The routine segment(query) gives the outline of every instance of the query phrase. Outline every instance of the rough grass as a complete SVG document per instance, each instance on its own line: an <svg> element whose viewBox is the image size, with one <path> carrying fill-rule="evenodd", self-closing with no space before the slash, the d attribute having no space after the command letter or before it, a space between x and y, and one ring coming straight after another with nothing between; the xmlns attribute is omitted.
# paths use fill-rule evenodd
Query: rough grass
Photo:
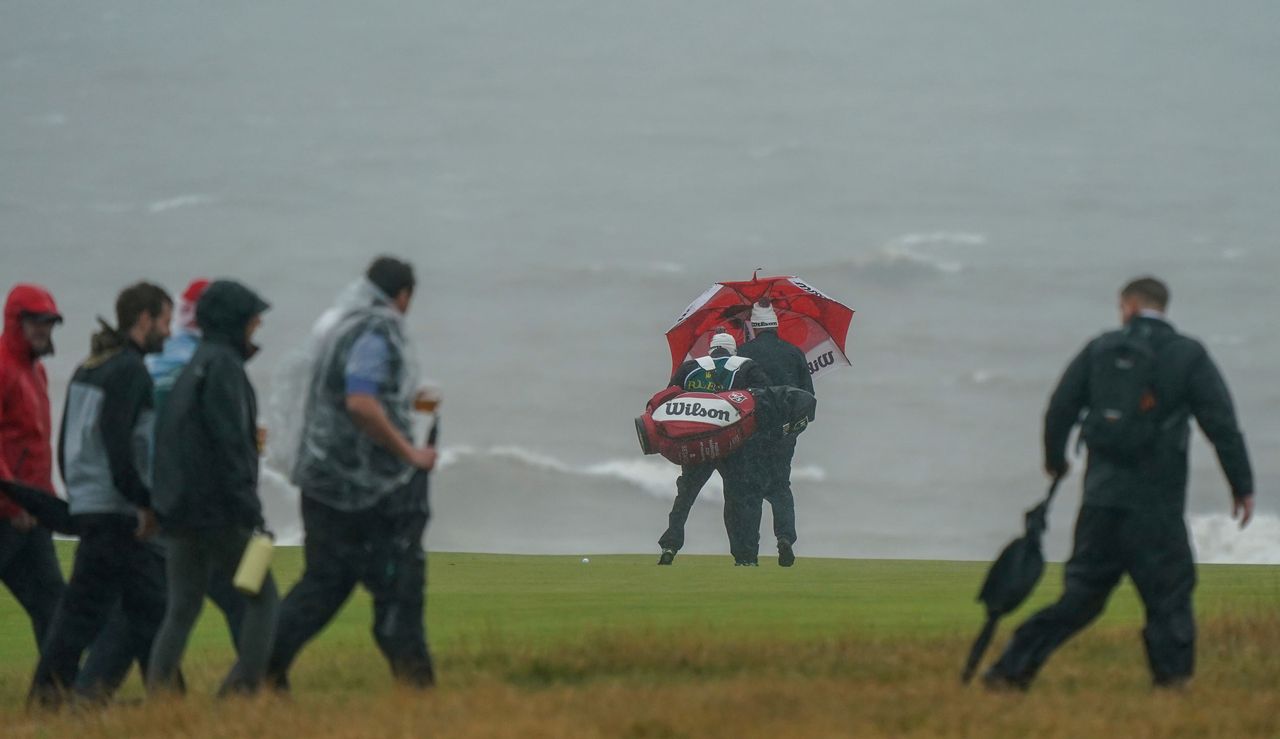
<svg viewBox="0 0 1280 739"><path fill-rule="evenodd" d="M956 674L981 613L972 600L986 565L967 563L801 560L794 570L732 568L726 558L681 557L673 568L655 568L652 557L593 557L589 565L572 558L432 554L429 625L442 682L426 695L393 687L371 642L367 599L354 599L327 633L304 652L294 673L294 697L219 702L208 697L231 660L223 625L210 608L200 626L185 666L193 693L186 701L137 703L73 715L26 715L20 706L35 655L28 630L8 593L0 595L0 721L5 737L512 736L531 737L1114 736L1280 736L1280 571L1264 567L1202 567L1198 605L1202 619L1198 677L1189 692L1170 694L1151 690L1140 643L1141 610L1129 588L1121 589L1101 623L1061 651L1029 695L991 695L958 685ZM285 552L276 567L281 580L291 582L298 572L297 552ZM1057 595L1059 573L1052 569L1033 602L1042 603ZM134 677L123 698L141 696Z"/></svg>

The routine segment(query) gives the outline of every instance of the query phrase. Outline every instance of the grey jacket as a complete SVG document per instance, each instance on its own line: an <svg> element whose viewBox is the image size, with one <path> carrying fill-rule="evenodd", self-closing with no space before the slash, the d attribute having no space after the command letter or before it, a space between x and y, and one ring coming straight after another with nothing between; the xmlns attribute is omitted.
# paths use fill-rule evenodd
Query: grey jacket
<svg viewBox="0 0 1280 739"><path fill-rule="evenodd" d="M150 507L154 417L152 380L144 364L142 351L131 342L117 340L110 346L99 346L94 355L77 369L69 385L61 428L58 460L61 473L66 485L71 515L100 514L135 515L138 507Z"/></svg>

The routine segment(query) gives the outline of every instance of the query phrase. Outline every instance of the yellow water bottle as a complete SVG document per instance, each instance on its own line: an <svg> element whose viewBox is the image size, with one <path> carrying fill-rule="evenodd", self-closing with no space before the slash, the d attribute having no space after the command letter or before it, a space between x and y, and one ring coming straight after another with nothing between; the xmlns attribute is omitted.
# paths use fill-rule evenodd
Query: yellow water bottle
<svg viewBox="0 0 1280 739"><path fill-rule="evenodd" d="M269 532L255 531L248 541L233 579L233 585L241 593L250 596L255 596L260 592L271 563L273 552L273 537Z"/></svg>

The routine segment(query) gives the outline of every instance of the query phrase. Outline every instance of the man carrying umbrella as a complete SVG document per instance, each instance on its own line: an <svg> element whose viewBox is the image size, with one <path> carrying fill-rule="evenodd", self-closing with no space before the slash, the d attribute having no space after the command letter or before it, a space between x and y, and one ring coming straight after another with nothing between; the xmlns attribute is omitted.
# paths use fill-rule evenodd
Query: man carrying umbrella
<svg viewBox="0 0 1280 739"><path fill-rule="evenodd" d="M739 354L756 360L775 386L792 386L812 394L812 378L838 366L850 366L844 349L854 311L795 276L753 277L750 281L718 282L691 303L666 335L672 354L673 366L699 353L718 326L749 321L756 326L754 339L743 344ZM789 567L794 561L794 509L789 482L794 439L786 439L779 428L772 435L754 439L739 457L756 459L745 472L752 479L741 498L726 491L726 516L732 515L731 540L737 539L735 546L752 564L757 560L762 499L768 498L774 507L775 533L779 539L779 563Z"/></svg>
<svg viewBox="0 0 1280 739"><path fill-rule="evenodd" d="M1068 467L1065 451L1071 429L1080 421L1089 452L1082 505L1076 525L1073 553L1065 568L1065 591L1057 603L1039 612L1019 628L1001 658L984 676L990 689L1026 689L1054 650L1100 615L1112 590L1127 572L1145 604L1147 619L1144 640L1154 683L1160 687L1179 687L1193 675L1195 630L1191 597L1197 579L1184 520L1188 474L1189 420L1193 415L1215 449L1231 488L1233 516L1239 516L1241 528L1249 523L1254 507L1252 471L1226 383L1201 343L1178 333L1165 317L1170 292L1162 282L1150 277L1134 280L1121 290L1120 307L1124 328L1107 333L1090 342L1067 368L1051 398L1044 422L1045 470L1055 478L1065 474Z"/></svg>
<svg viewBox="0 0 1280 739"><path fill-rule="evenodd" d="M795 560L793 546L797 539L795 523L795 506L790 484L791 466L795 451L796 435L757 434L748 441L743 451L748 462L753 485L748 487L750 498L740 501L733 525L743 545L758 553L762 500L768 500L772 508L774 533L777 541L778 562L781 567L791 567ZM740 355L755 360L775 384L798 388L813 395L814 389L809 365L803 351L778 336L778 317L767 297L752 305L750 325L755 337L741 346Z"/></svg>

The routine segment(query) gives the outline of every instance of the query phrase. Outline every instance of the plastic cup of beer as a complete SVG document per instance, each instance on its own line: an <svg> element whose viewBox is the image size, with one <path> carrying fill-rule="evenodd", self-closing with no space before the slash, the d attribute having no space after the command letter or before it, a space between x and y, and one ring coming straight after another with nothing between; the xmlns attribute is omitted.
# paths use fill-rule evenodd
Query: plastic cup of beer
<svg viewBox="0 0 1280 739"><path fill-rule="evenodd" d="M256 438L257 448L260 455L264 454L267 447L268 433L266 427L258 426L256 430Z"/></svg>
<svg viewBox="0 0 1280 739"><path fill-rule="evenodd" d="M421 413L435 413L441 401L441 397L439 388L432 386L424 386L418 390L415 396L413 406L414 410Z"/></svg>

